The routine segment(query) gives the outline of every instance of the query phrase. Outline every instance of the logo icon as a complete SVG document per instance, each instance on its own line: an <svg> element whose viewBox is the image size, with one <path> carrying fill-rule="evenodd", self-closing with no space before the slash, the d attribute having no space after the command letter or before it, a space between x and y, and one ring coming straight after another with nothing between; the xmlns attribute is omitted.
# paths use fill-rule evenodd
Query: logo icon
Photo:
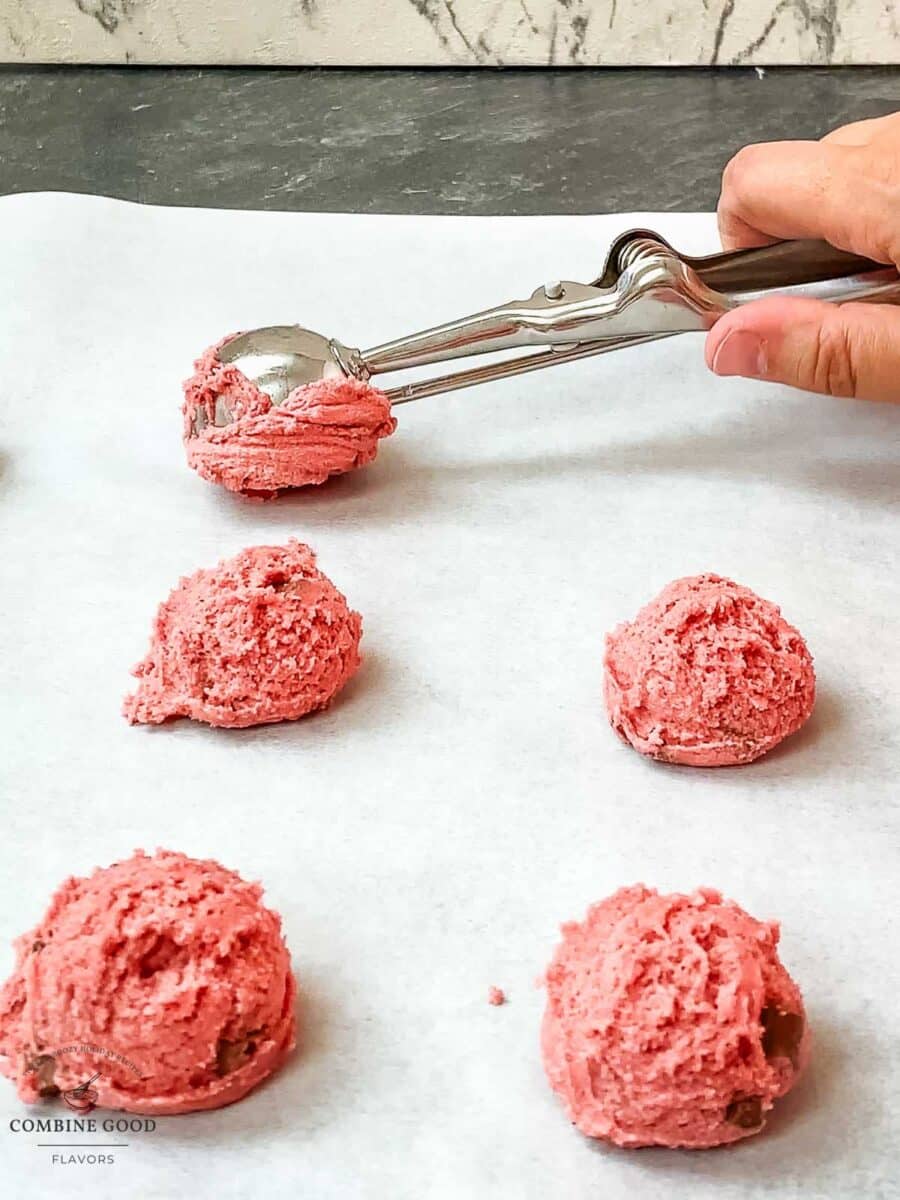
<svg viewBox="0 0 900 1200"><path fill-rule="evenodd" d="M88 1113L92 1111L98 1102L98 1090L92 1086L102 1073L98 1071L93 1075L74 1088L61 1093L61 1097L66 1105L75 1112Z"/></svg>

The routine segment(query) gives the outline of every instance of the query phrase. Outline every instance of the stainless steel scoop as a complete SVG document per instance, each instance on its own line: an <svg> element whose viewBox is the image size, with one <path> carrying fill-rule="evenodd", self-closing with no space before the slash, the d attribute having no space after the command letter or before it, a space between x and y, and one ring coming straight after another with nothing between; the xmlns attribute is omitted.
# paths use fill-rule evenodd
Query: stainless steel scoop
<svg viewBox="0 0 900 1200"><path fill-rule="evenodd" d="M271 326L239 334L219 347L219 360L236 366L278 405L297 387L328 377L354 377L361 380L458 358L530 347L543 347L527 354L385 389L393 405L690 331L708 330L726 311L769 294L801 295L833 301L868 300L900 303L900 276L895 269L812 240L780 242L769 246L696 258L680 255L656 233L639 229L624 234L613 243L603 273L590 285L566 280L545 284L524 300L517 300L362 351L297 326ZM215 407L214 424L223 426L233 419L221 397ZM195 435L208 423L206 412L198 408L192 423Z"/></svg>

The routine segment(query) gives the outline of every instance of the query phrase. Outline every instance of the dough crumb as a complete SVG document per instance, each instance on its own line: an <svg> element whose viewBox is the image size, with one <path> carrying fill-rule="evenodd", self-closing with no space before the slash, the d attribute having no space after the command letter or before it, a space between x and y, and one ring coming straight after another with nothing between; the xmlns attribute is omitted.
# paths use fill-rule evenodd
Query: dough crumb
<svg viewBox="0 0 900 1200"><path fill-rule="evenodd" d="M488 1003L493 1006L500 1006L506 1003L506 996L503 990L495 986L491 986L488 995Z"/></svg>

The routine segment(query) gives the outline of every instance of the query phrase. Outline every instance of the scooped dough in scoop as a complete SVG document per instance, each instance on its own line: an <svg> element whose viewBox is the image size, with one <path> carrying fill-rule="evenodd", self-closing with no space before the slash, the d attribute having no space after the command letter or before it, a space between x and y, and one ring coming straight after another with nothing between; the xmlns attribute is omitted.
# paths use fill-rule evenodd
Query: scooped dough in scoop
<svg viewBox="0 0 900 1200"><path fill-rule="evenodd" d="M217 1108L240 1099L281 1065L295 1045L295 982L278 915L261 904L262 888L218 864L159 849L152 857L140 852L84 878L68 878L57 891L41 923L17 941L15 970L0 992L0 1070L15 1081L20 1098L29 1103L61 1094L71 1108L103 1107L147 1114L171 1114Z"/></svg>
<svg viewBox="0 0 900 1200"><path fill-rule="evenodd" d="M630 622L620 625L606 639L604 691L610 722L623 740L645 755L668 762L704 767L733 765L752 761L801 728L811 713L816 696L812 658L800 633L785 620L777 606L730 580L711 573L673 581Z"/></svg>
<svg viewBox="0 0 900 1200"><path fill-rule="evenodd" d="M207 480L235 492L264 497L275 496L280 490L322 483L331 476L359 468L375 459L379 440L394 432L396 425L387 396L367 383L344 377L321 380L296 389L278 406L234 365L222 363L217 354L221 343L206 350L196 362L194 374L184 383L184 440L188 464ZM213 424L218 400L224 400L234 419L222 428ZM194 423L197 412L202 412L208 424L195 434Z"/></svg>
<svg viewBox="0 0 900 1200"><path fill-rule="evenodd" d="M133 670L139 681L137 691L124 701L124 714L130 723L161 723L171 718L187 717L216 726L239 727L294 719L327 706L360 666L361 615L349 608L346 599L317 567L314 552L307 546L293 540L282 546L260 546L247 549L211 569L202 569L181 580L157 611L148 655Z"/></svg>
<svg viewBox="0 0 900 1200"><path fill-rule="evenodd" d="M542 1029L543 1062L551 1085L564 1101L568 1115L582 1133L624 1146L713 1147L758 1133L776 1100L793 1087L809 1056L809 1035L800 991L778 959L779 925L759 921L712 889L703 888L691 895L662 895L642 884L620 890L589 909L584 921L563 925L563 937L546 974L547 1002Z"/></svg>

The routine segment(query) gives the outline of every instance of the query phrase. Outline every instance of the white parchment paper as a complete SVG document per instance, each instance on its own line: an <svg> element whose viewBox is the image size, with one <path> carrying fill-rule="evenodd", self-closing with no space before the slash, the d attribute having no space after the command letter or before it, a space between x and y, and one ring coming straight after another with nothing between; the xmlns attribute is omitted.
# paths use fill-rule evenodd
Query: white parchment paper
<svg viewBox="0 0 900 1200"><path fill-rule="evenodd" d="M101 199L38 195L0 201L0 413L4 835L0 843L0 963L11 967L10 939L36 921L61 878L157 844L216 859L266 883L268 902L281 912L303 990L304 1048L278 1077L240 1104L216 1113L164 1120L154 1134L129 1137L112 1166L54 1166L44 1137L11 1134L8 1121L28 1114L5 1081L0 1088L0 1161L9 1196L167 1197L579 1200L898 1196L900 973L898 966L900 698L900 408L819 398L708 375L695 335L403 407L397 432L366 471L263 505L209 487L183 465L178 389L195 353L229 330L294 320L360 346L529 292L546 278L592 278L616 232L649 223L689 253L717 247L709 215L475 219L235 213L141 208ZM720 1152L619 1151L590 1144L573 1131L544 1081L537 1048L543 996L533 985L556 943L557 926L618 886L639 879L668 890L717 885L756 915L782 919L784 961L804 989L816 1038L814 1067L760 1137ZM253 543L304 539L365 619L365 667L329 713L291 724L229 733L182 722L156 729L129 728L119 714L130 666L143 655L155 607L181 575ZM808 729L763 761L745 769L698 771L650 764L620 744L606 726L601 699L602 636L674 577L706 569L730 575L779 602L816 656L821 698ZM487 1005L490 984L507 989L506 1007Z"/></svg>

